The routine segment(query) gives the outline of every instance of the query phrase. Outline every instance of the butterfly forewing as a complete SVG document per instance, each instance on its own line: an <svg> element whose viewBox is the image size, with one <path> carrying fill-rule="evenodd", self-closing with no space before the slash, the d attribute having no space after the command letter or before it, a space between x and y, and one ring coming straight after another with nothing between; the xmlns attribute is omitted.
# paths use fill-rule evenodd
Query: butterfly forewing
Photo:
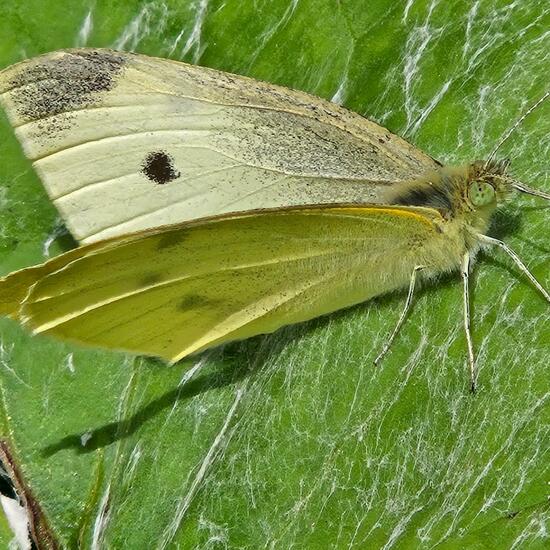
<svg viewBox="0 0 550 550"><path fill-rule="evenodd" d="M296 205L349 202L383 203L387 186L396 180L411 178L438 165L434 160L380 126L331 103L300 92L196 66L129 53L86 49L52 53L15 65L0 73L0 99L28 156L41 177L48 192L77 241L90 242L130 232L226 212Z"/></svg>

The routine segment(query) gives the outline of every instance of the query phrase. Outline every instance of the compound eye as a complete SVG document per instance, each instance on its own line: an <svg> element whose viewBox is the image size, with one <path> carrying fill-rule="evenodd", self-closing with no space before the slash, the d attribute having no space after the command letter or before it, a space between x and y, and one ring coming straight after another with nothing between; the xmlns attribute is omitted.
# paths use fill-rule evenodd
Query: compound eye
<svg viewBox="0 0 550 550"><path fill-rule="evenodd" d="M480 181L475 181L470 184L468 192L468 196L471 202L475 206L484 206L489 204L495 200L495 190L493 186L486 182Z"/></svg>

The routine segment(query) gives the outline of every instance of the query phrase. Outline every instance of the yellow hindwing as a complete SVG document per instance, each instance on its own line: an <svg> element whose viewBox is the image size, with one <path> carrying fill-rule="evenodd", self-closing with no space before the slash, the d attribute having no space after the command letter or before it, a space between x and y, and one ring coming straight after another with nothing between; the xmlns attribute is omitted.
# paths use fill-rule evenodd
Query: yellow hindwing
<svg viewBox="0 0 550 550"><path fill-rule="evenodd" d="M194 352L225 342L271 332L285 325L302 321L354 304L405 285L413 268L436 242L439 234L436 225L443 221L435 210L420 208L397 208L365 206L320 206L259 211L222 216L160 228L78 248L37 267L15 273L0 281L0 296L5 296L15 289L21 304L9 303L16 316L35 331L90 345L158 356L174 361Z"/></svg>

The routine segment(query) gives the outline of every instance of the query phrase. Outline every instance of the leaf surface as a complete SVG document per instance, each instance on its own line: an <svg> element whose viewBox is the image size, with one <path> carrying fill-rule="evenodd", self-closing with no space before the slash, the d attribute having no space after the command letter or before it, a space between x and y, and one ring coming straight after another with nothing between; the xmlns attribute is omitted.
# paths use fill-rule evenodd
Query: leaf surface
<svg viewBox="0 0 550 550"><path fill-rule="evenodd" d="M404 293L387 296L346 311L206 353L172 367L147 359L72 347L44 337L32 337L12 321L1 320L0 377L2 392L1 428L23 478L43 510L53 535L65 547L172 548L484 548L497 541L500 548L546 548L550 515L548 507L550 400L550 308L505 258L494 252L481 257L474 271L473 327L480 368L479 393L469 395L458 274L444 278L419 292L414 309L385 361L376 370L371 364L394 325L404 303ZM0 66L51 50L77 46L109 46L193 62L297 88L338 102L384 125L444 163L461 163L488 156L502 134L546 91L550 62L549 11L535 0L510 3L499 0L390 2L328 1L275 0L271 2L197 1L59 2L33 0L0 6ZM0 123L0 267L3 273L42 261L44 248L54 254L67 247L66 239L51 239L60 232L58 218L3 116ZM506 238L546 287L550 287L549 209L537 199L518 198L499 215L492 234ZM499 154L511 158L513 174L524 183L549 191L550 105L547 101L514 132Z"/></svg>

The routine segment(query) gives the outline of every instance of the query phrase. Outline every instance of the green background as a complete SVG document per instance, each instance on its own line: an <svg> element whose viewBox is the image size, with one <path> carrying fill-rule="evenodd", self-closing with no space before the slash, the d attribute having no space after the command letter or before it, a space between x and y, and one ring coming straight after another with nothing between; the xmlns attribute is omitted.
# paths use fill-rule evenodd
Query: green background
<svg viewBox="0 0 550 550"><path fill-rule="evenodd" d="M446 548L548 548L550 534L550 380L547 372L550 349L550 307L498 251L483 256L474 271L473 327L480 368L479 393L469 395L458 275L448 276L419 292L412 314L383 364L377 369L371 364L403 306L404 294L396 294L309 323L221 348L169 367L159 361L73 347L42 337L31 337L13 322L1 321L0 366L2 405L0 428L58 543L69 548ZM444 163L463 163L487 156L505 130L546 90L550 68L550 10L537 0L507 1L282 0L104 1L9 0L0 6L0 67L54 49L77 46L108 46L193 62L301 89L339 102L393 130ZM61 224L3 116L0 121L0 272L43 261L44 248ZM549 289L549 212L543 201L519 196L500 213L492 234L504 237ZM549 190L550 102L546 102L516 130L500 153L511 158L513 174L526 184ZM56 239L50 253L66 247L66 239Z"/></svg>

